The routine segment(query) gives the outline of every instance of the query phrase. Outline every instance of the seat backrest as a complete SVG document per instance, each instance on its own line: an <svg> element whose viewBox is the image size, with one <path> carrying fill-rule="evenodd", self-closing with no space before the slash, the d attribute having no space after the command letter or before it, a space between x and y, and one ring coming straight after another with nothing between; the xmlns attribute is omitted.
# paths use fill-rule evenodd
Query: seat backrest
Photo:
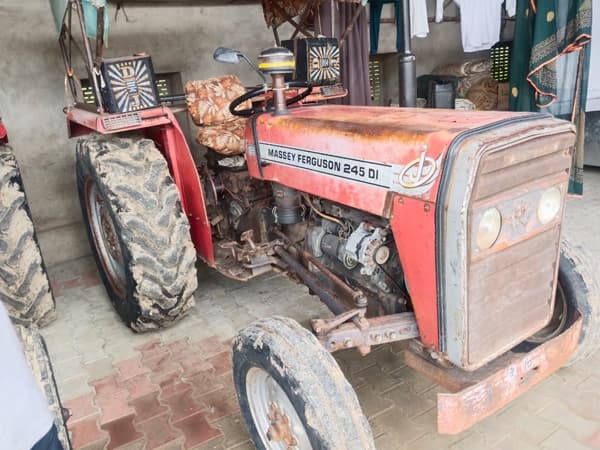
<svg viewBox="0 0 600 450"><path fill-rule="evenodd" d="M185 88L186 100L189 112L195 124L199 126L210 126L219 125L237 119L229 112L229 106L232 100L246 93L246 90L237 76L233 75L227 75L204 80L186 82ZM252 103L248 101L239 106L241 109L250 108Z"/></svg>

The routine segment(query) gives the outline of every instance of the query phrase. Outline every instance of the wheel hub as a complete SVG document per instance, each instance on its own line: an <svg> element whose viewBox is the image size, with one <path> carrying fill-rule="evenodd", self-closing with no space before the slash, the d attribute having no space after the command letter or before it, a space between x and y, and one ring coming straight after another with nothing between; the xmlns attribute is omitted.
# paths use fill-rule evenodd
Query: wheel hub
<svg viewBox="0 0 600 450"><path fill-rule="evenodd" d="M99 206L99 214L103 240L106 243L107 249L111 257L116 261L121 264L123 263L123 258L117 238L112 219L110 217L107 210L104 206L104 202L96 195L96 201Z"/></svg>
<svg viewBox="0 0 600 450"><path fill-rule="evenodd" d="M308 433L304 425L287 394L273 377L263 369L254 366L249 371L246 377L246 383L247 397L253 420L259 435L266 449L271 450L290 450L309 449L313 448L308 437Z"/></svg>
<svg viewBox="0 0 600 450"><path fill-rule="evenodd" d="M274 442L281 442L286 444L287 450L291 450L298 445L297 439L293 436L289 418L283 413L275 402L270 402L270 413L266 416L269 420L270 424L267 434L268 439Z"/></svg>
<svg viewBox="0 0 600 450"><path fill-rule="evenodd" d="M114 223L104 199L100 196L96 184L93 180L87 179L85 186L85 194L86 208L88 219L97 253L105 273L112 287L121 297L125 292L126 279L124 265L124 259Z"/></svg>

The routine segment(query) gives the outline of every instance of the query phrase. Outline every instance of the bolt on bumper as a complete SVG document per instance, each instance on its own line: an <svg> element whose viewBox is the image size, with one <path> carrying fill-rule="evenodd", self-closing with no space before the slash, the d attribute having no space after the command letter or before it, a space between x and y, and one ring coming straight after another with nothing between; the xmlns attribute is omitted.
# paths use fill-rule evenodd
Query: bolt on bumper
<svg viewBox="0 0 600 450"><path fill-rule="evenodd" d="M525 353L508 352L475 372L467 372L456 367L442 368L409 348L405 353L406 365L427 376L451 392L437 394L437 425L439 434L457 434L465 430L487 417L493 414L566 364L576 348L580 337L582 322L581 316L577 314L575 320L563 333Z"/></svg>

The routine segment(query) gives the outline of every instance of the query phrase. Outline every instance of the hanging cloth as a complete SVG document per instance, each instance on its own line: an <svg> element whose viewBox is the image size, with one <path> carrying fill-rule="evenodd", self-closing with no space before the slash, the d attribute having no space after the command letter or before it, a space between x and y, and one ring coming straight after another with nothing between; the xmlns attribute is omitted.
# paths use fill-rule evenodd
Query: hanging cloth
<svg viewBox="0 0 600 450"><path fill-rule="evenodd" d="M511 62L510 87L510 109L520 111L536 111L543 109L561 118L572 121L577 128L579 134L574 156L574 163L568 192L575 194L583 194L583 140L590 46L592 18L592 0L518 0L514 39Z"/></svg>
<svg viewBox="0 0 600 450"><path fill-rule="evenodd" d="M435 18L435 22L440 24L443 20L444 14L444 0L436 0Z"/></svg>
<svg viewBox="0 0 600 450"><path fill-rule="evenodd" d="M370 25L369 29L370 35L370 54L377 54L378 50L379 35L381 16L384 3L385 4L394 4L394 17L396 25L396 48L399 53L403 47L402 36L402 11L401 0L369 0L369 13Z"/></svg>
<svg viewBox="0 0 600 450"><path fill-rule="evenodd" d="M517 0L505 0L505 7L507 14L508 17L514 17L516 14L516 10Z"/></svg>
<svg viewBox="0 0 600 450"><path fill-rule="evenodd" d="M402 4L402 0L369 0L370 7L369 12L370 28L369 26L370 40L370 54L377 54L378 48L380 23L383 6L385 4L394 4L394 18L396 26L396 50L400 53L403 49L403 31ZM425 38L429 32L426 0L410 0L411 37Z"/></svg>
<svg viewBox="0 0 600 450"><path fill-rule="evenodd" d="M340 38L349 25L353 23L353 29L347 36L341 50L341 80L344 87L348 89L348 96L341 100L344 104L357 105L371 105L371 98L369 76L369 23L366 12L366 8L358 3L322 1L319 11L321 18L320 22L321 26L320 33L326 36ZM356 14L356 8L362 8L358 18L354 21Z"/></svg>
<svg viewBox="0 0 600 450"><path fill-rule="evenodd" d="M464 52L475 52L489 49L500 40L500 35L502 7L503 0L454 0L460 9L461 23L461 35L463 48Z"/></svg>

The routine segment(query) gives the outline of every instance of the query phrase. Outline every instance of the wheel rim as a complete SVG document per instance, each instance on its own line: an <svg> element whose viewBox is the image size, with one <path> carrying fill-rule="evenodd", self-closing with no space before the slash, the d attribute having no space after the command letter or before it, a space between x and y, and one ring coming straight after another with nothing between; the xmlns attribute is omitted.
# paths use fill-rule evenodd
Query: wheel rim
<svg viewBox="0 0 600 450"><path fill-rule="evenodd" d="M86 209L88 220L92 233L95 247L105 273L113 290L122 298L125 294L126 279L122 252L113 221L109 211L104 201L99 194L96 183L92 180L88 179L85 184L85 195Z"/></svg>
<svg viewBox="0 0 600 450"><path fill-rule="evenodd" d="M564 330L567 320L567 303L565 294L560 284L558 284L556 293L555 306L550 322L543 328L528 339L528 341L537 344L542 343L557 336L559 334Z"/></svg>
<svg viewBox="0 0 600 450"><path fill-rule="evenodd" d="M253 367L249 371L246 378L246 387L247 397L254 423L265 448L272 450L303 450L312 448L305 427L287 395L279 385L276 380L263 369Z"/></svg>

